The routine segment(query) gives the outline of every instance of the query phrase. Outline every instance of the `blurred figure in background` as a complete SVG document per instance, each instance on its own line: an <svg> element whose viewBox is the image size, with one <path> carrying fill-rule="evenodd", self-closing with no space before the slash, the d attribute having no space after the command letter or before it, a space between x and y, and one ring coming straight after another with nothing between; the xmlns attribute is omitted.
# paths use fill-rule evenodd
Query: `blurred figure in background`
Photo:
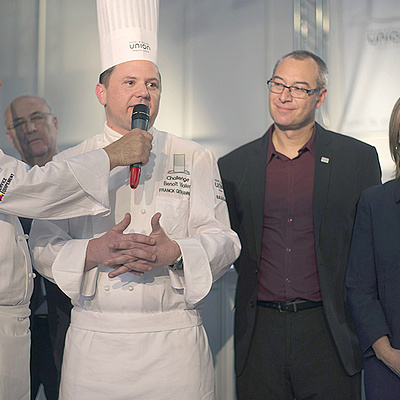
<svg viewBox="0 0 400 400"><path fill-rule="evenodd" d="M359 204L355 224L346 279L348 295L361 348L364 355L364 381L367 400L394 400L400 398L400 314L398 308L400 301L400 157L400 97L392 110L389 126L389 144L391 155L396 167L395 179L363 191Z"/></svg>
<svg viewBox="0 0 400 400"><path fill-rule="evenodd" d="M51 109L45 99L36 96L24 95L13 100L6 110L5 115L5 124L7 128L7 135L14 148L19 152L22 160L31 166L35 165L42 166L52 159L57 152L57 143L58 121L57 117L53 114Z"/></svg>
<svg viewBox="0 0 400 400"><path fill-rule="evenodd" d="M44 278L35 271L34 288L30 304L31 312L31 358L30 362L31 380L31 398L35 399L41 383L43 385L47 400L57 399L60 378L61 362L66 331L69 325L71 305L69 298L53 283ZM5 124L7 128L7 137L20 154L22 160L31 166L44 166L57 152L58 119L53 113L51 108L45 99L30 95L25 95L12 100L5 113ZM25 234L29 235L32 219L19 217L20 221L23 227Z"/></svg>

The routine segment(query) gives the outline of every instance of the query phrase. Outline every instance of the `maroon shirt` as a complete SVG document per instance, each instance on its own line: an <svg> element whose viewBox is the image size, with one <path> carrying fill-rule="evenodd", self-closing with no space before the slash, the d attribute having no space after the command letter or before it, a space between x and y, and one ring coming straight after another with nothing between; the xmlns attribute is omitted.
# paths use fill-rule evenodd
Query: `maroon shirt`
<svg viewBox="0 0 400 400"><path fill-rule="evenodd" d="M306 145L301 148L297 157L291 159L276 151L272 141L273 126L270 131L267 157L262 246L260 265L258 276L258 300L272 301L276 302L300 299L315 301L321 301L321 295L317 269L313 228L312 199L314 175L315 153L315 128L312 136Z"/></svg>

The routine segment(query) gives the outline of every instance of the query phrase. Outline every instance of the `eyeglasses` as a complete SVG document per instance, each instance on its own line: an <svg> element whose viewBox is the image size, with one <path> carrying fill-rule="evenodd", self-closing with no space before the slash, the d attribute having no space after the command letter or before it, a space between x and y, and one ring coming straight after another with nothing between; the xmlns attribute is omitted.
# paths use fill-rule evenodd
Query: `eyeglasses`
<svg viewBox="0 0 400 400"><path fill-rule="evenodd" d="M32 124L34 124L36 128L39 128L44 125L44 124L48 115L54 115L51 113L40 112L36 112L31 114L28 118L29 119L18 119L12 123L7 127L7 130L13 129L17 131L26 131L28 121Z"/></svg>
<svg viewBox="0 0 400 400"><path fill-rule="evenodd" d="M312 89L301 88L296 86L287 86L281 83L276 82L272 80L268 80L267 83L268 88L272 93L281 94L285 88L287 88L293 98L305 99L306 98L310 95L320 90L320 88Z"/></svg>

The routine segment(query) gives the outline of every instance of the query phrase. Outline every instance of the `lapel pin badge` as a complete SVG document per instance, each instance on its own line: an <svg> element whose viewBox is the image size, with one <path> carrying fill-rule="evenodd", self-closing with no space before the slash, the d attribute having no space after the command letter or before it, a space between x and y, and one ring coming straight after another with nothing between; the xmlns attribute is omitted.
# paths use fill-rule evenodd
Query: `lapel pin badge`
<svg viewBox="0 0 400 400"><path fill-rule="evenodd" d="M328 159L330 158L325 157L321 157L321 162L328 164L330 160Z"/></svg>

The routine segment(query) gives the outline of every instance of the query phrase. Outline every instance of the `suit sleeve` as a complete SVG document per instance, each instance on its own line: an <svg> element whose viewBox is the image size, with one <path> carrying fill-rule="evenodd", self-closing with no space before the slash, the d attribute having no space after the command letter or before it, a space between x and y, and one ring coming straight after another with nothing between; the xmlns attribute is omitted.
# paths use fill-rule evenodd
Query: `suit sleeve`
<svg viewBox="0 0 400 400"><path fill-rule="evenodd" d="M368 201L367 193L364 192L360 199L354 228L349 260L346 278L346 283L347 293L362 351L367 354L371 350L371 346L376 340L385 335L390 335L390 330L379 297L378 291L374 249L373 230L373 220L370 205Z"/></svg>
<svg viewBox="0 0 400 400"><path fill-rule="evenodd" d="M359 174L359 178L360 188L365 189L377 185L381 183L381 175L382 177L381 169L377 152L375 147L369 147L370 151L367 158L366 156L363 164L358 169Z"/></svg>
<svg viewBox="0 0 400 400"><path fill-rule="evenodd" d="M228 174L226 170L226 164L223 159L218 160L218 164L221 175L222 182L229 214L230 223L232 228L235 232L239 232L240 225L235 199L239 197L235 193L235 186L234 182L230 181L228 177Z"/></svg>

